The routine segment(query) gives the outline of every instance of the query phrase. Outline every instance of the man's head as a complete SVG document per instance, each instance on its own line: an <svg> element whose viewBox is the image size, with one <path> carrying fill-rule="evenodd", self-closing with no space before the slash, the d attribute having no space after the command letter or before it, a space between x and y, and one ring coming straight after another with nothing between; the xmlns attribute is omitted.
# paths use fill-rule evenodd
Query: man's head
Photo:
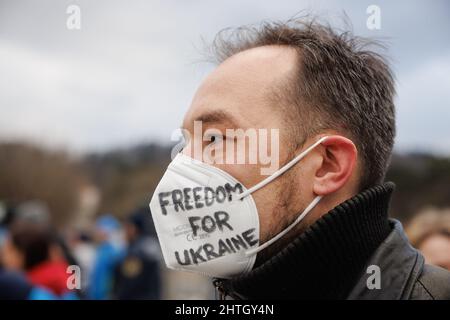
<svg viewBox="0 0 450 320"><path fill-rule="evenodd" d="M2 261L5 268L17 270L28 270L50 258L50 251L53 243L50 231L47 227L39 224L28 223L20 221L13 224L2 249Z"/></svg>
<svg viewBox="0 0 450 320"><path fill-rule="evenodd" d="M206 147L220 139L227 140L226 129L279 129L278 145L270 144L269 151L279 147L279 164L283 165L321 137L331 136L299 163L282 176L253 194L260 217L260 241L265 242L283 229L319 194L325 197L299 228L304 228L333 207L365 188L382 182L390 159L395 132L394 107L393 101L394 89L393 77L382 57L361 47L362 41L346 33L339 35L330 28L316 23L303 23L293 21L286 23L267 23L258 28L239 28L226 38L220 33L213 45L219 65L205 80L199 88L185 117L183 127L191 133L192 140L188 142L185 152L190 153L196 141ZM260 172L261 163L250 164L216 163L214 165L233 175L248 188L264 179ZM194 135L195 120L202 121L202 134L212 127L223 134L208 141ZM275 250L287 242L288 237L270 249ZM258 152L253 148L247 144L247 153ZM232 152L223 145L222 153L226 154Z"/></svg>

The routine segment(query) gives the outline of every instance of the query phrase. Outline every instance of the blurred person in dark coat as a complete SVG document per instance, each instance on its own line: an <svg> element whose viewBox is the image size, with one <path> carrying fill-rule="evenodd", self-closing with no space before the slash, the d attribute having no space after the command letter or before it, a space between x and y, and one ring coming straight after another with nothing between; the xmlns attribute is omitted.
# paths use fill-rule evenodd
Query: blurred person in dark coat
<svg viewBox="0 0 450 320"><path fill-rule="evenodd" d="M144 207L139 209L129 216L125 225L125 229L128 247L124 258L116 268L115 287L114 294L115 298L128 300L135 299L160 299L161 284L160 275L160 266L161 254L159 248L158 241L155 235L154 227L151 220L148 207Z"/></svg>
<svg viewBox="0 0 450 320"><path fill-rule="evenodd" d="M25 300L29 297L32 287L32 286L27 280L24 275L20 273L15 271L11 271L0 268L0 300Z"/></svg>
<svg viewBox="0 0 450 320"><path fill-rule="evenodd" d="M58 300L62 298L67 299L71 299L75 296L70 294L70 295L59 297L47 289L41 286L31 284L23 273L4 269L0 269L0 300Z"/></svg>

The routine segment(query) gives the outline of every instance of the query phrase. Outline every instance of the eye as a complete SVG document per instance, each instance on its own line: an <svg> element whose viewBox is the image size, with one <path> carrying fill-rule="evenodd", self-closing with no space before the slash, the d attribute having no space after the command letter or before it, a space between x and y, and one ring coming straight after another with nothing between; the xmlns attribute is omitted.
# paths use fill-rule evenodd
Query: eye
<svg viewBox="0 0 450 320"><path fill-rule="evenodd" d="M210 143L214 144L215 143L220 143L225 138L220 134L212 133L207 135L206 140Z"/></svg>

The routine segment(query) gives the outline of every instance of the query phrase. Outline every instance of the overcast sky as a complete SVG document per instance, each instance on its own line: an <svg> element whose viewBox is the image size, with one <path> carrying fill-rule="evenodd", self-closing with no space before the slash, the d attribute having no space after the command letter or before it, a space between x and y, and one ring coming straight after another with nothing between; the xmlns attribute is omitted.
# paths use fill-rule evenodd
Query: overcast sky
<svg viewBox="0 0 450 320"><path fill-rule="evenodd" d="M334 21L345 12L352 23L357 35L387 38L390 56L397 79L397 150L406 151L426 150L450 155L450 1L295 1L189 0L170 1L56 0L48 1L0 0L0 139L24 139L77 151L105 150L109 148L151 141L169 143L171 134L178 127L198 85L213 66L202 62L202 39L211 40L218 31L224 28L257 23L263 20L284 20L303 10L308 10ZM366 27L367 7L373 4L381 8L381 30L370 30ZM67 6L77 4L81 10L81 30L67 30Z"/></svg>

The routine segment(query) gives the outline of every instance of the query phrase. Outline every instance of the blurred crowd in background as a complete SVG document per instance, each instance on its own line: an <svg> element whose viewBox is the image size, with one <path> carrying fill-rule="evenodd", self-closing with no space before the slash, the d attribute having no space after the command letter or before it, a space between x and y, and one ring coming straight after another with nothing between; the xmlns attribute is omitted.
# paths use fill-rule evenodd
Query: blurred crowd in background
<svg viewBox="0 0 450 320"><path fill-rule="evenodd" d="M90 229L81 230L68 228L64 233L57 231L52 224L48 210L44 203L37 201L27 201L15 207L8 207L2 204L0 208L1 217L0 238L1 251L0 288L0 299L49 299L54 300L93 299L97 300L112 299L161 299L161 284L160 267L161 257L159 247L147 208L138 208L128 216L122 223L110 214L100 215ZM68 266L77 266L78 271Z"/></svg>
<svg viewBox="0 0 450 320"><path fill-rule="evenodd" d="M57 150L50 150L34 145L15 143L2 143L0 150L0 299L214 299L214 291L210 279L194 274L167 270L164 264L148 205L154 189L170 159L171 147L151 144L76 157ZM412 244L423 252L426 262L450 269L450 159L418 154L412 155L395 155L387 179L398 184L389 214L403 222ZM79 267L79 273L70 266Z"/></svg>

